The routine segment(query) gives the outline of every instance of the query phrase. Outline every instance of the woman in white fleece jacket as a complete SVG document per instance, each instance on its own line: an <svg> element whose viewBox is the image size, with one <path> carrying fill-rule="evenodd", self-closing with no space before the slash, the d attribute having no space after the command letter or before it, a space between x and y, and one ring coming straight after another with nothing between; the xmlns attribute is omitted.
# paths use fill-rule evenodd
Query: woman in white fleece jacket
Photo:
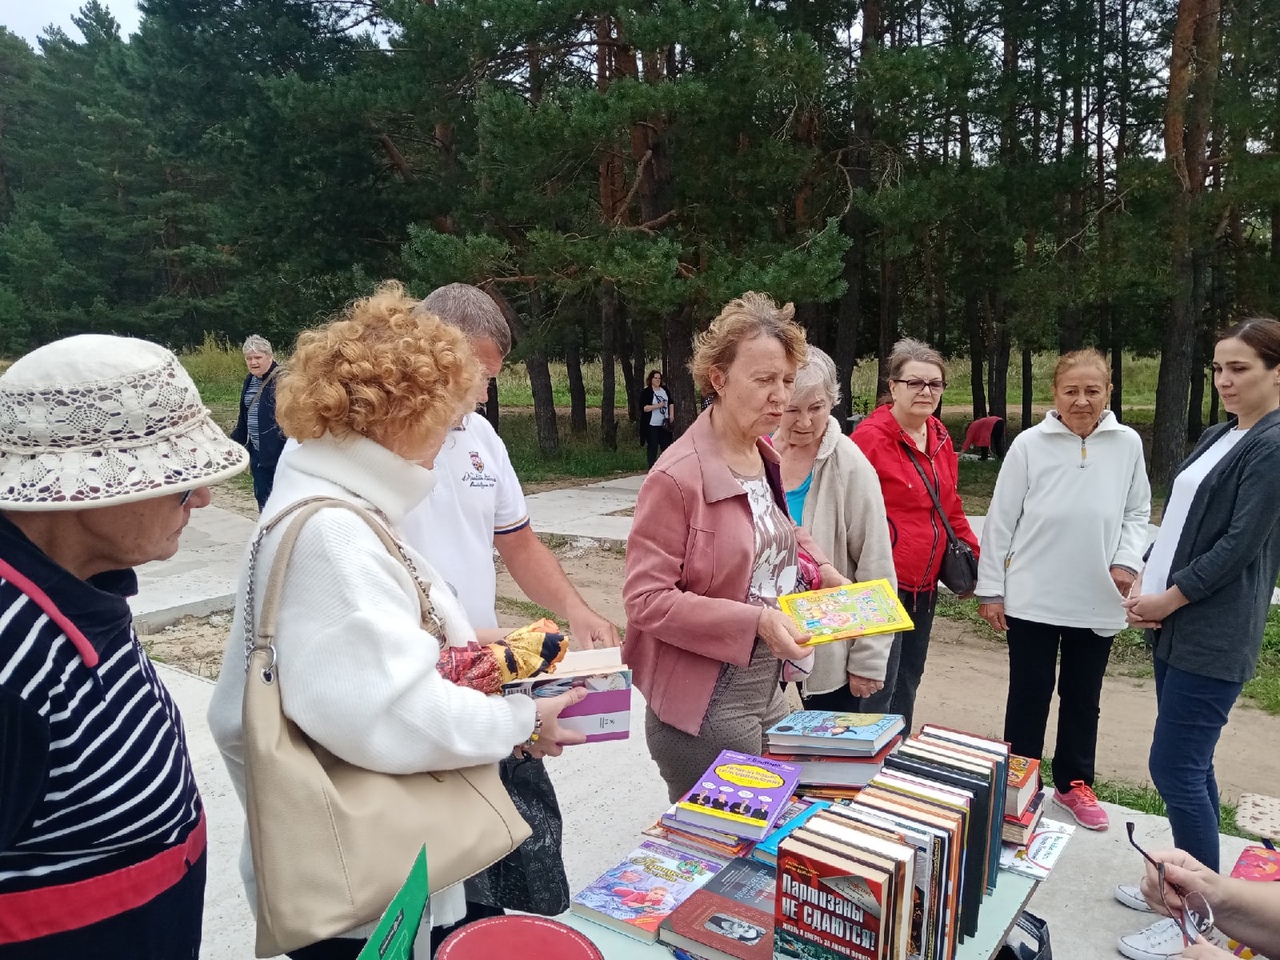
<svg viewBox="0 0 1280 960"><path fill-rule="evenodd" d="M438 671L439 639L423 629L419 600L410 574L358 516L337 508L317 512L300 531L286 574L275 639L282 708L309 738L346 762L391 775L454 769L496 762L517 748L536 756L559 754L561 744L582 742L583 737L560 727L556 717L573 698L490 697L447 681ZM435 478L430 469L452 422L469 407L480 372L462 334L431 315L412 315L414 305L396 284L388 284L321 329L303 333L279 390L277 419L287 434L302 439L298 449L278 467L271 496L262 513L263 524L294 502L313 495L343 499L376 514L394 531L406 513L430 492ZM245 795L244 740L241 715L245 677L243 624L247 570L242 577L228 648L209 712L209 724L243 804ZM462 645L476 637L451 589L421 557L412 555L449 643ZM357 956L373 925L290 952L292 960L340 960ZM432 896L432 922L439 928L462 921L467 911L461 884ZM260 593L287 522L263 537L255 568ZM251 905L257 903L247 829L240 863ZM428 936L420 936L419 957L429 955Z"/></svg>
<svg viewBox="0 0 1280 960"><path fill-rule="evenodd" d="M1087 829L1106 830L1108 819L1092 791L1101 688L1114 635L1126 625L1122 601L1141 566L1150 512L1150 492L1140 437L1106 409L1111 390L1109 366L1097 350L1080 350L1061 356L1052 380L1055 407L1038 425L1022 431L1012 443L1000 472L983 530L977 589L981 614L995 630L1007 631L1010 669L1004 736L1016 754L1038 759L1042 753L1060 649L1059 716L1053 765L1054 799Z"/></svg>

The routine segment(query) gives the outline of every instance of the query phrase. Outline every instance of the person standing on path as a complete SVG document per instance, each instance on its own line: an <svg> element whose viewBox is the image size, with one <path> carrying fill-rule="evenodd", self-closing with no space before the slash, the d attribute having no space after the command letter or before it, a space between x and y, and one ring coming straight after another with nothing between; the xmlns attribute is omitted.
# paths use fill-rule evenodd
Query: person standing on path
<svg viewBox="0 0 1280 960"><path fill-rule="evenodd" d="M649 374L641 397L642 423L647 452L648 465L651 469L661 453L670 446L673 436L671 425L669 399L661 372L653 369Z"/></svg>
<svg viewBox="0 0 1280 960"><path fill-rule="evenodd" d="M835 364L826 353L810 344L806 362L798 369L794 394L771 441L780 458L781 479L792 519L810 534L841 574L856 582L885 578L896 587L892 548L879 480L867 458L847 436L831 413L841 396ZM892 691L885 687L885 673L894 638L892 633L816 645L813 671L799 686L805 709L876 713L887 712Z"/></svg>
<svg viewBox="0 0 1280 960"><path fill-rule="evenodd" d="M260 513L264 507L273 487L275 470L285 444L285 438L276 421L276 386L283 369L274 359L272 345L268 340L256 334L247 338L243 346L244 357L248 373L242 385L238 421L230 437L248 450L255 497Z"/></svg>
<svg viewBox="0 0 1280 960"><path fill-rule="evenodd" d="M1102 354L1090 348L1062 355L1053 374L1054 409L1013 441L1000 471L983 530L977 590L980 615L997 631L1006 632L1010 672L1003 735L1015 754L1040 759L1056 681L1060 697L1053 764L1054 800L1087 829L1105 830L1109 822L1093 791L1102 684L1114 636L1126 625L1123 601L1141 565L1150 514L1150 492L1140 435L1117 421L1107 406L1111 392L1110 367Z"/></svg>
<svg viewBox="0 0 1280 960"><path fill-rule="evenodd" d="M977 554L979 545L966 517L958 492L958 458L946 426L933 415L946 385L946 367L942 356L929 345L911 338L898 341L889 358L889 398L856 427L851 437L871 463L879 477L892 540L899 596L916 626L895 636L885 676L885 687L892 690L888 712L903 715L908 734L912 729L916 692L924 672L937 597L939 576L948 537L929 490L922 482L919 466L943 507L954 533Z"/></svg>
<svg viewBox="0 0 1280 960"><path fill-rule="evenodd" d="M1214 750L1244 683L1254 675L1280 562L1280 321L1250 318L1223 332L1214 349L1213 375L1224 409L1236 419L1208 429L1176 473L1160 529L1141 574L1125 604L1131 626L1146 628L1155 670L1157 717L1148 761L1152 781L1166 803L1175 846L1214 872L1219 869L1219 793L1214 772ZM1162 920L1119 941L1120 951L1136 960L1155 960L1182 951L1171 920ZM1134 886L1121 883L1114 894L1124 904L1143 910L1146 902Z"/></svg>

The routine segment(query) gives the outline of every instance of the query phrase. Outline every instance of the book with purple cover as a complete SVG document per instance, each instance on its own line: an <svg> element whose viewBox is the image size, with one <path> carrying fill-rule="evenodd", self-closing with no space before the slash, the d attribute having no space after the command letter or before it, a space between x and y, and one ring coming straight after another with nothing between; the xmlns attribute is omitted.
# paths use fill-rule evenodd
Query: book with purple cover
<svg viewBox="0 0 1280 960"><path fill-rule="evenodd" d="M800 769L797 765L724 750L678 803L676 814L678 821L706 827L754 840L762 839L771 829L788 805L799 781Z"/></svg>
<svg viewBox="0 0 1280 960"><path fill-rule="evenodd" d="M554 697L577 687L585 688L589 693L582 701L562 711L558 720L563 727L585 734L588 743L629 738L631 708L632 672L621 663L621 653L617 647L602 650L570 651L549 673L522 680L510 681L502 686L503 695L523 694L535 698Z"/></svg>

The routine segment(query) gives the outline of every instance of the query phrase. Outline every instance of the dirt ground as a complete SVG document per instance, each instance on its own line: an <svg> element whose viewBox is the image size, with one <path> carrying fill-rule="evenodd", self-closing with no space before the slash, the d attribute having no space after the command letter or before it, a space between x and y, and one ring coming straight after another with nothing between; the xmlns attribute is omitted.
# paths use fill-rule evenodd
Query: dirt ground
<svg viewBox="0 0 1280 960"><path fill-rule="evenodd" d="M1007 661L1003 645L980 636L965 624L939 619L935 624L927 670L919 692L917 719L997 736L1002 730L1004 693L1007 683ZM1147 754L1155 718L1154 682L1113 670L1104 685L1097 772L1104 779L1148 784ZM1242 702L1234 709L1217 751L1217 775L1223 795L1232 802L1243 792L1280 793L1280 719ZM624 624L621 591L625 564L621 548L593 541L574 541L555 548L566 573L592 607L618 624ZM231 615L217 614L206 618L190 618L141 640L154 657L193 673L213 678L221 666ZM215 491L215 504L254 516L253 500L242 490L223 486ZM526 599L509 575L499 568L498 596L516 600ZM503 626L517 626L529 619L516 611L499 616Z"/></svg>

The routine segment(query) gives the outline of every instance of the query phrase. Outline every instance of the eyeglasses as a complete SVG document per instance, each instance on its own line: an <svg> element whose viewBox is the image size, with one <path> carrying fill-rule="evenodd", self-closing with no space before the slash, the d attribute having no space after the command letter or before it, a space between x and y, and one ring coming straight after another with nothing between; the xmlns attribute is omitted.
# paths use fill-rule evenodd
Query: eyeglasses
<svg viewBox="0 0 1280 960"><path fill-rule="evenodd" d="M179 507L184 507L190 499L195 491L194 488L186 490L182 493L179 502Z"/></svg>
<svg viewBox="0 0 1280 960"><path fill-rule="evenodd" d="M1166 879L1166 864L1153 859L1134 839L1135 823L1130 821L1126 825L1129 842L1156 870L1161 900L1168 915L1176 921L1186 946L1195 942L1199 936L1207 939L1214 926L1214 918L1211 906L1201 893L1193 891L1186 891ZM1165 891L1167 887L1177 893L1181 901L1181 909L1175 910L1167 901Z"/></svg>
<svg viewBox="0 0 1280 960"><path fill-rule="evenodd" d="M942 380L904 379L894 378L890 381L903 384L910 390L915 393L922 393L927 389L935 394L940 394L946 388L946 381Z"/></svg>

